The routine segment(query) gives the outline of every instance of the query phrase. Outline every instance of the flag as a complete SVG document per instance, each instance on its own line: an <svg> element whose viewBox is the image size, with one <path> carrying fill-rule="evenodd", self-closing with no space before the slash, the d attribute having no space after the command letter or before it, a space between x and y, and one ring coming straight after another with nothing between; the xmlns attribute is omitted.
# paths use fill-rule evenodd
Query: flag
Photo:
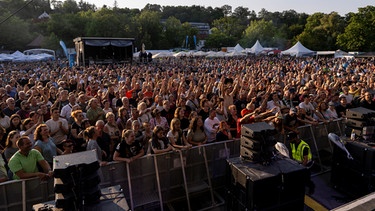
<svg viewBox="0 0 375 211"><path fill-rule="evenodd" d="M64 52L66 57L69 58L68 56L68 52L65 44L61 39L60 42L59 41L61 48L62 46L62 48Z"/></svg>

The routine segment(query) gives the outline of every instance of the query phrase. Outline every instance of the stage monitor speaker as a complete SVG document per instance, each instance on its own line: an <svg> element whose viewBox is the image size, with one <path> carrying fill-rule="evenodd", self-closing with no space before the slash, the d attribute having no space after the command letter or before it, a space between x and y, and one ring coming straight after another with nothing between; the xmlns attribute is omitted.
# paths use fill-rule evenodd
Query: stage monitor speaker
<svg viewBox="0 0 375 211"><path fill-rule="evenodd" d="M347 153L336 145L334 147L332 160L333 160L331 172L331 183L337 188L347 193L356 197L359 197L372 192L375 191L375 148L365 143L356 141L348 141L345 147L350 153L353 159L347 159Z"/></svg>
<svg viewBox="0 0 375 211"><path fill-rule="evenodd" d="M359 128L363 128L365 126L370 126L368 125L372 124L374 123L371 121L363 121L355 119L349 119L349 117L346 121L346 125L352 127Z"/></svg>
<svg viewBox="0 0 375 211"><path fill-rule="evenodd" d="M257 123L241 125L241 135L244 136L255 139L259 139L263 137L261 136L268 136L275 135L277 132L275 128L265 122L257 122Z"/></svg>
<svg viewBox="0 0 375 211"><path fill-rule="evenodd" d="M247 160L256 162L261 161L261 152L252 150L242 146L240 148L240 156L245 159Z"/></svg>
<svg viewBox="0 0 375 211"><path fill-rule="evenodd" d="M346 110L346 117L352 119L359 119L363 120L373 118L371 117L375 117L375 111L366 108L360 107L356 107L358 108L351 108Z"/></svg>
<svg viewBox="0 0 375 211"><path fill-rule="evenodd" d="M56 194L55 202L57 208L62 208L66 210L77 210L83 209L82 206L94 204L98 202L101 196L101 192L99 187L100 181L98 170L100 166L95 151L85 151L82 152L58 156L54 157L54 171L55 183L54 190Z"/></svg>
<svg viewBox="0 0 375 211"><path fill-rule="evenodd" d="M307 169L296 162L289 159L277 159L268 166L261 165L256 163L246 162L239 158L232 158L227 160L227 175L228 175L226 187L232 199L231 201L242 205L240 210L303 210L304 205L305 185L307 181L308 175ZM247 209L242 209L244 207Z"/></svg>
<svg viewBox="0 0 375 211"><path fill-rule="evenodd" d="M241 146L245 147L249 149L256 150L260 150L261 148L261 142L257 140L252 139L245 136L241 136L240 140L241 144Z"/></svg>

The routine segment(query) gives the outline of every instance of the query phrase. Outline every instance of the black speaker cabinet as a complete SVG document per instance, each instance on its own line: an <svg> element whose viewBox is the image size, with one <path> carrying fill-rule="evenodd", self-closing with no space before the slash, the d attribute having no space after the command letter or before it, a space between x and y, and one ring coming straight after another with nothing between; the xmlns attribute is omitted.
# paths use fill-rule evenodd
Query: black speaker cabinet
<svg viewBox="0 0 375 211"><path fill-rule="evenodd" d="M236 205L239 210L246 210L242 208L249 210L304 210L304 205L305 185L308 174L307 169L299 164L289 159L277 159L268 166L258 164L249 162L245 162L240 158L227 159L227 192L229 200L229 210L236 210Z"/></svg>
<svg viewBox="0 0 375 211"><path fill-rule="evenodd" d="M66 210L80 210L81 206L98 203L101 195L101 192L99 187L100 179L98 172L99 164L95 150L82 152L58 156L54 157L54 171L55 183L54 187L56 207Z"/></svg>
<svg viewBox="0 0 375 211"><path fill-rule="evenodd" d="M241 146L245 147L252 150L260 150L261 148L261 142L258 140L256 140L249 138L245 136L241 136L240 141Z"/></svg>
<svg viewBox="0 0 375 211"><path fill-rule="evenodd" d="M371 117L375 117L375 111L366 108L360 107L356 107L358 108L351 108L346 110L346 117L350 119L359 119L363 120L373 118Z"/></svg>
<svg viewBox="0 0 375 211"><path fill-rule="evenodd" d="M364 143L355 141L356 142L347 142L346 147L352 156L353 160L347 158L347 153L335 145L333 155L333 160L331 174L331 182L333 186L346 192L354 196L362 196L371 192L375 191L375 148L371 147Z"/></svg>
<svg viewBox="0 0 375 211"><path fill-rule="evenodd" d="M356 119L349 119L349 117L346 121L346 125L351 127L358 128L363 128L364 126L368 126L374 122L370 121L363 121Z"/></svg>
<svg viewBox="0 0 375 211"><path fill-rule="evenodd" d="M241 125L241 135L244 136L255 139L259 139L263 137L261 136L268 136L275 135L277 132L275 128L265 122L257 122L257 123Z"/></svg>

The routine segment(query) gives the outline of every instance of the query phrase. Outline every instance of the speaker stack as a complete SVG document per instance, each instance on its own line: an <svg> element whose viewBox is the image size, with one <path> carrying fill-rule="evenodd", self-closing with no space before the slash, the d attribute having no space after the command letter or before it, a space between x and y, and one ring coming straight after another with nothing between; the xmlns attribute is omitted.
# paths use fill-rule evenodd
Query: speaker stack
<svg viewBox="0 0 375 211"><path fill-rule="evenodd" d="M90 205L100 202L101 192L99 187L100 179L98 172L100 166L95 151L86 151L82 152L58 156L54 157L54 174L55 182L54 186L55 198L55 204L57 208L61 208L65 210L82 210L86 205Z"/></svg>
<svg viewBox="0 0 375 211"><path fill-rule="evenodd" d="M374 128L375 122L375 111L361 107L359 107L355 108L347 109L346 114L347 119L346 124L346 130L345 132L347 136L349 136L354 133L356 137L361 137L366 140L373 140L375 126Z"/></svg>
<svg viewBox="0 0 375 211"><path fill-rule="evenodd" d="M276 129L272 126L264 122L260 122L256 123L250 124L245 124L241 126L241 140L240 153L241 157L245 160L263 164L266 165L270 163L272 158L274 154L274 146L276 142L274 135L276 134Z"/></svg>

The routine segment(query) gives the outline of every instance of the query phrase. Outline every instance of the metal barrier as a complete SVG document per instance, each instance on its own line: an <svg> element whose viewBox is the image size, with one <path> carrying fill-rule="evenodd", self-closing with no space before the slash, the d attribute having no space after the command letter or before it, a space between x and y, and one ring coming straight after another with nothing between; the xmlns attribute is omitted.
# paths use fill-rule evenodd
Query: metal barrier
<svg viewBox="0 0 375 211"><path fill-rule="evenodd" d="M181 151L176 151L158 155L147 155L129 164L122 162L112 162L101 168L99 173L101 177L101 188L119 185L123 188L125 196L131 207L131 210L141 210L154 207L163 210L164 206L170 204L177 200L184 200L191 211L199 208L191 207L197 203L190 202L195 194L204 192L207 197L207 205L212 207L219 206L221 202L217 199L215 191L224 187L226 174L227 159L240 156L240 140L228 140L230 141L218 142ZM0 211L27 210L32 210L32 205L43 202L54 200L53 185L53 181L41 182L38 178L26 180L11 181L0 184ZM328 123L315 126L308 125L298 128L300 137L309 144L316 164L321 167L321 171L328 171L333 149L332 145L328 139L328 133L332 132L343 136L344 127L341 120L336 120Z"/></svg>
<svg viewBox="0 0 375 211"><path fill-rule="evenodd" d="M331 142L328 138L328 134L332 132L340 136L344 136L344 125L342 119L338 119L327 123L320 123L316 126L310 125L306 125L298 128L299 132L299 137L307 143L310 147L314 160L318 167L320 167L320 171L322 172L330 170L331 163L332 159L333 147Z"/></svg>

